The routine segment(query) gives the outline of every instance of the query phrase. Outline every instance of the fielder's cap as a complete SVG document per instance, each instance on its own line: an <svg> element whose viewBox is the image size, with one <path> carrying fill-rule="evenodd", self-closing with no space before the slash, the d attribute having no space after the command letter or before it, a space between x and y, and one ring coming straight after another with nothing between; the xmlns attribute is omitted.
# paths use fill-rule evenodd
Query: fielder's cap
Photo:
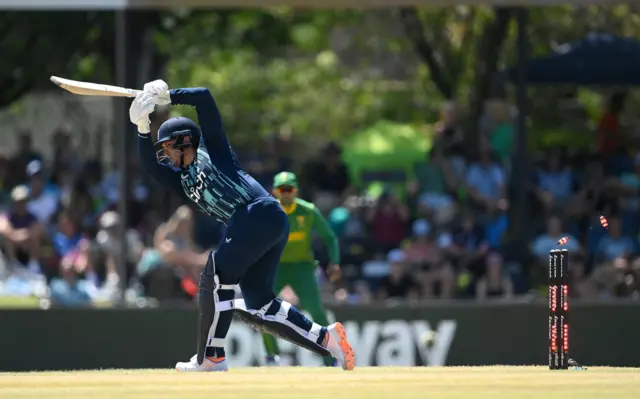
<svg viewBox="0 0 640 399"><path fill-rule="evenodd" d="M387 261L391 263L400 263L405 261L406 257L403 251L399 249L395 249L390 251L387 255Z"/></svg>
<svg viewBox="0 0 640 399"><path fill-rule="evenodd" d="M431 231L431 226L429 222L423 219L418 219L413 223L412 227L412 231L413 235L418 236L424 236L428 235Z"/></svg>
<svg viewBox="0 0 640 399"><path fill-rule="evenodd" d="M16 187L11 191L11 199L16 202L20 201L24 201L28 199L29 195L29 188L24 185L20 185Z"/></svg>
<svg viewBox="0 0 640 399"><path fill-rule="evenodd" d="M32 161L28 163L26 171L28 176L33 176L41 172L42 172L43 168L42 162L39 160L32 160Z"/></svg>
<svg viewBox="0 0 640 399"><path fill-rule="evenodd" d="M119 223L120 218L118 213L114 211L107 211L101 216L99 221L100 227L104 229L108 229L115 226Z"/></svg>
<svg viewBox="0 0 640 399"><path fill-rule="evenodd" d="M297 188L298 187L297 183L297 179L295 174L291 172L281 172L275 176L273 185L275 189L282 186L289 186Z"/></svg>

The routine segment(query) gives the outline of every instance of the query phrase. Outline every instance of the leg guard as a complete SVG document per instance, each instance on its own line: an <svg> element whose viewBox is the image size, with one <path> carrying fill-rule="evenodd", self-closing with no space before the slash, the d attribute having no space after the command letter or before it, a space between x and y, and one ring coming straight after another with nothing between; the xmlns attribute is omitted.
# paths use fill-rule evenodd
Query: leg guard
<svg viewBox="0 0 640 399"><path fill-rule="evenodd" d="M214 253L212 253L206 266L200 276L199 286L198 309L197 343L196 360L200 366L203 362L207 346L224 347L224 337L230 325L231 317L224 323L218 323L221 312L228 311L233 309L233 300L235 285L227 285L219 283L219 278L215 273L215 263L213 259ZM223 337L216 337L216 330L221 329L220 334ZM228 297L228 300L220 301L220 296ZM219 291L224 291L224 295L219 295Z"/></svg>
<svg viewBox="0 0 640 399"><path fill-rule="evenodd" d="M311 322L307 319L294 307L287 302L276 298L259 310L247 310L240 307L237 302L234 311L234 315L257 331L270 334L276 337L281 338L317 354L321 356L332 356L325 346L329 337L326 328ZM299 323L294 322L295 319L301 320L301 317L303 322Z"/></svg>

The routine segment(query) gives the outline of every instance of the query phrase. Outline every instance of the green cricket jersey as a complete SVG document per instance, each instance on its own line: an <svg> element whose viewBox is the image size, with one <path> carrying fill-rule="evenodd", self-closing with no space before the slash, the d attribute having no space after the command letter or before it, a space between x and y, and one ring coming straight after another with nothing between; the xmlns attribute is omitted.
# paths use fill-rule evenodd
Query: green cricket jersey
<svg viewBox="0 0 640 399"><path fill-rule="evenodd" d="M315 261L312 249L312 232L315 231L320 237L326 245L330 259L332 263L339 264L340 260L338 240L327 221L312 203L296 198L294 202L289 206L281 205L289 217L290 227L290 231L287 245L281 257L280 263L314 262Z"/></svg>

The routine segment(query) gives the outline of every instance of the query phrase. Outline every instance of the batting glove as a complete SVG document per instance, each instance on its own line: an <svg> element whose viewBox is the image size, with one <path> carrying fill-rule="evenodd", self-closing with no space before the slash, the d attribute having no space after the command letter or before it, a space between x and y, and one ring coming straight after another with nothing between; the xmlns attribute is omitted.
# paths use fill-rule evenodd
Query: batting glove
<svg viewBox="0 0 640 399"><path fill-rule="evenodd" d="M169 89L167 83L162 80L155 80L144 85L143 90L145 92L154 95L154 101L156 105L166 105L171 103L170 95L168 91Z"/></svg>
<svg viewBox="0 0 640 399"><path fill-rule="evenodd" d="M129 112L131 122L138 126L138 131L141 133L146 134L150 133L150 123L149 116L155 109L154 95L144 92L143 92L138 94L131 104Z"/></svg>

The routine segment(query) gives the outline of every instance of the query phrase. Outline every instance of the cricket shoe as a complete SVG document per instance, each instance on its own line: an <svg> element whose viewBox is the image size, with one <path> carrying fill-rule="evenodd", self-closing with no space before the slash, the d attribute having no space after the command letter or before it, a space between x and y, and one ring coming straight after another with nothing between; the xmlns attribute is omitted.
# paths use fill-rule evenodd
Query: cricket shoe
<svg viewBox="0 0 640 399"><path fill-rule="evenodd" d="M355 354L350 344L349 344L344 326L338 322L327 327L328 338L325 347L335 359L337 359L341 366L345 370L353 370L355 366Z"/></svg>
<svg viewBox="0 0 640 399"><path fill-rule="evenodd" d="M214 358L205 356L202 364L197 364L197 355L194 355L189 362L178 362L175 367L176 371L181 372L209 372L228 371L227 363L225 358Z"/></svg>
<svg viewBox="0 0 640 399"><path fill-rule="evenodd" d="M266 356L265 359L265 366L270 367L275 367L280 366L280 356L276 355L272 355L274 356Z"/></svg>

